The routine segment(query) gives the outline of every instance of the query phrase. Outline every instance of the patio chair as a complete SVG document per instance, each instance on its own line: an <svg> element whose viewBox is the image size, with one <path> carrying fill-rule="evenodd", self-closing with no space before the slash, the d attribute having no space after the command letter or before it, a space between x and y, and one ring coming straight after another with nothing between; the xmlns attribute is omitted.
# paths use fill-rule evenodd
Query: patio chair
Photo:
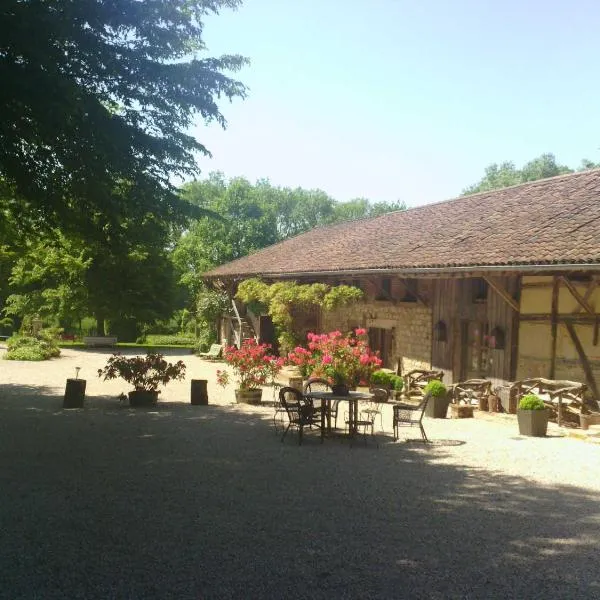
<svg viewBox="0 0 600 600"><path fill-rule="evenodd" d="M199 357L206 360L217 360L221 358L223 350L223 344L212 344L208 352L204 352L198 353Z"/></svg>
<svg viewBox="0 0 600 600"><path fill-rule="evenodd" d="M429 400L429 394L425 394L418 405L414 405L403 403L393 404L393 421L394 441L398 440L399 436L398 434L400 426L419 426L424 443L429 441L426 435L422 422L423 416Z"/></svg>
<svg viewBox="0 0 600 600"><path fill-rule="evenodd" d="M422 396L425 387L429 381L434 380L443 381L444 372L442 371L427 370L421 369L416 369L409 372L405 375L406 390L406 394L409 399L412 394Z"/></svg>
<svg viewBox="0 0 600 600"><path fill-rule="evenodd" d="M273 393L273 405L274 409L273 418L273 423L276 436L278 433L279 424L283 429L285 426L285 422L287 418L287 412L280 400L279 393L280 389L284 386L278 383L274 382L272 383Z"/></svg>
<svg viewBox="0 0 600 600"><path fill-rule="evenodd" d="M370 421L371 433L374 434L374 424L377 416L380 416L380 427L383 432L383 425L382 404L388 402L390 394L389 390L382 388L371 388L370 391L373 395L373 399L369 404L368 408L361 410L361 420Z"/></svg>
<svg viewBox="0 0 600 600"><path fill-rule="evenodd" d="M328 381L322 378L310 378L303 384L303 391L304 395L310 397L310 392L332 392L331 387ZM335 420L334 428L337 425L337 416L339 401L330 402L330 414ZM323 403L317 400L317 401L311 399L315 410L320 414L321 411L327 403Z"/></svg>
<svg viewBox="0 0 600 600"><path fill-rule="evenodd" d="M289 422L282 435L281 440L283 442L290 428L294 427L298 429L299 446L302 444L303 434L304 427L314 425L320 427L320 416L316 414L311 402L297 389L290 387L283 387L279 393L279 399L287 414Z"/></svg>

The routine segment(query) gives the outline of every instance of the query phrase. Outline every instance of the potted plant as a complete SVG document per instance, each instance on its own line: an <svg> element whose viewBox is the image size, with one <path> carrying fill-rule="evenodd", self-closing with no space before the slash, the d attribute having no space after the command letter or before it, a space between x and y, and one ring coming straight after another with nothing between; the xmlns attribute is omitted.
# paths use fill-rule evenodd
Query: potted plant
<svg viewBox="0 0 600 600"><path fill-rule="evenodd" d="M234 346L227 347L224 352L223 357L227 364L231 366L238 380L238 387L235 391L236 401L239 403L260 404L262 396L261 386L273 381L275 377L283 365L283 360L269 353L271 346L267 344L259 344L254 338L244 339L239 349ZM217 370L217 382L224 387L228 385L230 380L228 371Z"/></svg>
<svg viewBox="0 0 600 600"><path fill-rule="evenodd" d="M394 393L395 400L400 400L401 398L404 383L402 377L398 375L392 375L392 389Z"/></svg>
<svg viewBox="0 0 600 600"><path fill-rule="evenodd" d="M392 390L394 373L386 370L381 369L375 371L371 374L370 383L371 387L387 389L388 391Z"/></svg>
<svg viewBox="0 0 600 600"><path fill-rule="evenodd" d="M437 418L446 418L447 411L450 401L447 387L439 380L432 380L428 382L423 391L424 395L429 395L429 400L426 409L425 414L430 417Z"/></svg>
<svg viewBox="0 0 600 600"><path fill-rule="evenodd" d="M547 434L548 418L548 411L543 401L536 394L529 394L522 397L518 405L517 414L520 435L543 437Z"/></svg>
<svg viewBox="0 0 600 600"><path fill-rule="evenodd" d="M372 373L381 367L381 359L369 347L367 341L367 330L359 328L344 336L339 330L320 335L308 333L309 349L313 354L315 362L314 375L327 378L331 382L332 390L335 394L347 395L351 389L363 382L368 382L371 378Z"/></svg>
<svg viewBox="0 0 600 600"><path fill-rule="evenodd" d="M167 362L162 354L154 353L149 353L145 356L126 357L118 352L109 358L105 367L98 370L98 376L108 380L120 377L134 386L134 390L129 392L129 402L132 407L151 406L157 403L160 385L166 385L169 381L184 379L186 366L181 360L173 364Z"/></svg>

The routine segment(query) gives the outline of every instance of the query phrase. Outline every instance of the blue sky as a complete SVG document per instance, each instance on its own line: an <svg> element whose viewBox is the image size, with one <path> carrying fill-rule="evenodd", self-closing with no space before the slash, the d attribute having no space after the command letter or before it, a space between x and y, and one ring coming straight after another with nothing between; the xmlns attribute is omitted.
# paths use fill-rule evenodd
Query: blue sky
<svg viewBox="0 0 600 600"><path fill-rule="evenodd" d="M479 180L487 164L511 159L519 165L545 152L553 152L560 162L576 168L583 157L600 162L600 5L592 0L478 0L248 0L236 11L227 10L206 22L205 37L209 56L236 52L248 57L252 63L236 76L250 88L248 99L220 103L229 125L226 131L199 123L193 133L213 152L213 158L198 159L204 174L219 169L230 177L267 178L276 185L322 189L340 201L363 196L375 201L400 199L413 206L454 197L466 186Z"/></svg>

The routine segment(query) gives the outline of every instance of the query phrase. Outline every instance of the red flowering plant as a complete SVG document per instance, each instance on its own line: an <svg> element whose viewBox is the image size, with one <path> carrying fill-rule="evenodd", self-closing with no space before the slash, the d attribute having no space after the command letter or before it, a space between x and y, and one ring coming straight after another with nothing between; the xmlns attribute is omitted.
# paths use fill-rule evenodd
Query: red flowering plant
<svg viewBox="0 0 600 600"><path fill-rule="evenodd" d="M245 390L258 388L272 382L283 365L283 360L269 353L271 346L267 344L260 344L253 338L243 340L241 348L231 346L226 348L223 355L224 359L233 369L239 383L239 389ZM229 383L229 372L222 370L217 370L217 383L225 388Z"/></svg>
<svg viewBox="0 0 600 600"><path fill-rule="evenodd" d="M353 386L368 381L372 372L380 368L382 362L378 355L369 348L365 329L359 328L344 336L339 330L323 334L308 333L308 349L298 347L288 354L287 363L298 366L303 376L327 377L334 385L342 384Z"/></svg>
<svg viewBox="0 0 600 600"><path fill-rule="evenodd" d="M182 360L175 363L168 363L162 354L156 353L149 353L145 356L126 357L119 353L115 353L109 358L105 367L98 370L98 376L110 380L119 377L134 386L135 391L155 392L160 385L165 385L170 381L184 379L186 366Z"/></svg>

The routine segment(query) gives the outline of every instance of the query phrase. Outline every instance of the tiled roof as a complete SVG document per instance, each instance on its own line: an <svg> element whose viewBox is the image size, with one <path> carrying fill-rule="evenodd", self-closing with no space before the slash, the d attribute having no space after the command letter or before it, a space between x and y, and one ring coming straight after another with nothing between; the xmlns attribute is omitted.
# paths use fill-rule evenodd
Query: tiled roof
<svg viewBox="0 0 600 600"><path fill-rule="evenodd" d="M546 179L387 214L378 217L317 228L221 266L205 274L209 278L260 275L300 275L304 273L363 271L385 269L404 271L429 268L478 267L561 264L592 263L600 267L600 169Z"/></svg>

